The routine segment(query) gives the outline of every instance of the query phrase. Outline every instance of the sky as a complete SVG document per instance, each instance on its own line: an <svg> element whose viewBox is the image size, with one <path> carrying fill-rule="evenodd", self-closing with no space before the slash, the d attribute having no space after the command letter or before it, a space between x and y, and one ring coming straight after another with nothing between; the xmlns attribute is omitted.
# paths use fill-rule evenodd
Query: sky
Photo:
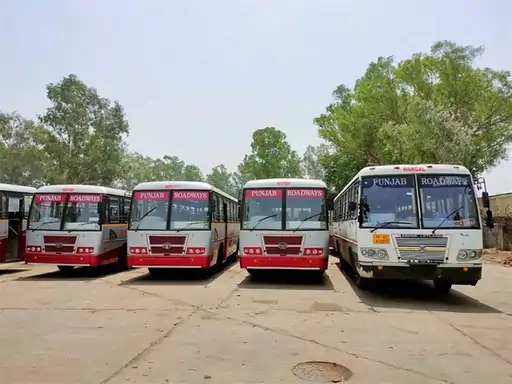
<svg viewBox="0 0 512 384"><path fill-rule="evenodd" d="M371 61L381 56L394 56L399 60L406 59L414 53L427 51L432 43L439 40L450 40L463 45L486 46L486 52L478 64L496 69L512 70L512 23L508 22L512 11L512 3L501 0L404 1L392 0L181 0L82 0L0 0L0 45L3 54L0 63L0 111L17 111L28 118L34 118L46 109L45 85L73 73L88 85L96 87L101 95L120 102L124 106L131 129L127 142L133 150L152 157L174 155L189 163L197 164L205 173L218 164L224 164L233 171L249 151L253 130L272 125L284 131L294 149L302 153L307 145L320 143L313 121L331 101L332 90L341 83L352 87ZM501 164L485 175L489 191L494 194L512 191L511 162Z"/></svg>

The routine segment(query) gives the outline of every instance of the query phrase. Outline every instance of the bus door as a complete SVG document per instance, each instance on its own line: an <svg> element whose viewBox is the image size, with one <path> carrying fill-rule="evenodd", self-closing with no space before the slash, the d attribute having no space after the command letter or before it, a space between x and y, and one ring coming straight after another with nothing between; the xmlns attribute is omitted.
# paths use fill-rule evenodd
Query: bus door
<svg viewBox="0 0 512 384"><path fill-rule="evenodd" d="M24 203L24 195L10 192L5 194L4 210L6 207L4 218L7 219L7 231L6 236L2 241L7 243L3 248L3 253L1 261L8 262L23 259L24 255L23 233L23 220L25 216Z"/></svg>
<svg viewBox="0 0 512 384"><path fill-rule="evenodd" d="M224 233L224 244L223 249L224 247L224 252L223 259L227 257L229 254L229 245L228 247L229 242L228 235L229 237L228 230L228 220L227 203L223 201L222 213L223 211Z"/></svg>

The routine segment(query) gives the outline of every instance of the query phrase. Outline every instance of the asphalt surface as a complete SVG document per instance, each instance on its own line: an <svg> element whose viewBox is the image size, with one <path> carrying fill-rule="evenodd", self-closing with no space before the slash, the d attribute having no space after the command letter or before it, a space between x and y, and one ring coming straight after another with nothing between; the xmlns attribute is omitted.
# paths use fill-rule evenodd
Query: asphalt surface
<svg viewBox="0 0 512 384"><path fill-rule="evenodd" d="M180 271L158 280L150 278L145 269L134 269L116 273L111 269L79 269L72 276L64 277L51 266L36 266L19 263L0 265L0 380L1 384L20 383L120 383L215 383L224 384L338 382L352 374L349 383L512 383L512 269L490 264L485 266L483 280L475 287L457 287L445 298L436 296L429 284L386 283L377 285L369 292L359 291L331 257L329 270L323 281L317 282L302 274L271 276L268 281L254 281L236 265L230 265L214 276L205 277L191 271ZM336 366L324 367L319 362L333 362ZM318 362L299 366L302 362Z"/></svg>

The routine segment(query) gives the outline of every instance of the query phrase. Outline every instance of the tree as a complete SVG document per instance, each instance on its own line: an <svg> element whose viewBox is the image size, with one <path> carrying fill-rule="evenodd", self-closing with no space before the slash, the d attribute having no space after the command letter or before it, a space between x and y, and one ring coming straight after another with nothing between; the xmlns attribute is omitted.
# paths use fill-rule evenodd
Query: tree
<svg viewBox="0 0 512 384"><path fill-rule="evenodd" d="M286 135L281 131L273 127L267 127L255 131L252 136L251 153L245 157L239 168L241 174L250 179L275 178L282 178L303 177L303 172L301 166L301 160L296 151L292 149L286 139Z"/></svg>
<svg viewBox="0 0 512 384"><path fill-rule="evenodd" d="M199 167L195 165L189 164L187 164L183 169L181 180L188 181L203 181L204 177Z"/></svg>
<svg viewBox="0 0 512 384"><path fill-rule="evenodd" d="M477 176L506 157L506 147L512 140L512 86L509 72L476 68L474 62L483 52L482 47L460 46L448 41L434 43L429 54L416 54L401 63L396 63L392 57L381 58L370 64L363 77L358 80L353 90L341 84L333 93L334 100L315 121L320 136L333 146L334 150L321 158L328 183L338 188L343 187L360 168L372 164L409 163L458 163L467 167Z"/></svg>
<svg viewBox="0 0 512 384"><path fill-rule="evenodd" d="M305 175L309 178L314 179L323 180L325 173L320 160L323 156L328 154L329 152L328 148L326 144L322 144L316 147L311 145L307 147L303 155L302 162L304 167Z"/></svg>
<svg viewBox="0 0 512 384"><path fill-rule="evenodd" d="M110 185L116 180L121 169L121 163L124 150L124 138L129 132L129 127L122 106L117 102L112 103L109 99L100 97L96 89L87 86L72 73L56 84L51 83L47 85L47 96L51 104L44 115L40 116L40 122L48 128L44 138L44 147L48 156L48 164L46 178L49 183L66 183L106 185Z"/></svg>
<svg viewBox="0 0 512 384"><path fill-rule="evenodd" d="M27 120L17 113L0 113L0 163L4 165L0 168L0 182L4 183L15 184L39 187L44 183L44 175L46 156L41 143L41 138L45 133L45 129L31 120Z"/></svg>
<svg viewBox="0 0 512 384"><path fill-rule="evenodd" d="M223 163L212 168L212 172L206 176L206 182L227 193L237 198L238 192L235 188L233 180L233 176L227 169Z"/></svg>

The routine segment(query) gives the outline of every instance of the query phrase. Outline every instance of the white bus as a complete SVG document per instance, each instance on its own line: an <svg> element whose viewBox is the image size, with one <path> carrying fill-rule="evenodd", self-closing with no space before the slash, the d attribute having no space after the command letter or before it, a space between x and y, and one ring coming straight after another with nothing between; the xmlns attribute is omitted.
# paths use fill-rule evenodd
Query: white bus
<svg viewBox="0 0 512 384"><path fill-rule="evenodd" d="M327 188L324 182L318 180L302 179L265 179L250 181L245 184L243 191L240 243L240 266L253 275L263 269L303 269L315 271L321 276L327 268L329 251L329 236L326 204Z"/></svg>
<svg viewBox="0 0 512 384"><path fill-rule="evenodd" d="M56 264L61 271L70 271L76 266L98 266L117 262L121 267L126 265L126 242L128 213L130 202L130 194L125 191L100 186L78 185L53 185L39 188L35 193L29 214L26 251L26 263Z"/></svg>
<svg viewBox="0 0 512 384"><path fill-rule="evenodd" d="M363 290L372 278L384 278L416 280L432 280L437 291L444 294L449 292L453 284L466 285L476 285L481 276L483 239L482 226L473 180L469 171L464 166L432 164L428 165L394 165L372 166L362 169L334 199L334 220L332 231L336 253L354 270L357 284ZM488 209L486 225L492 227L492 213ZM488 194L484 192L484 206L488 208Z"/></svg>
<svg viewBox="0 0 512 384"><path fill-rule="evenodd" d="M0 263L7 262L19 261L24 259L28 211L36 188L7 184L0 184Z"/></svg>
<svg viewBox="0 0 512 384"><path fill-rule="evenodd" d="M172 181L142 182L134 188L128 231L128 265L134 267L148 267L150 274L158 274L160 268L199 268L208 269L212 267L218 268L227 260L237 260L239 230L238 217L238 199L204 182Z"/></svg>

